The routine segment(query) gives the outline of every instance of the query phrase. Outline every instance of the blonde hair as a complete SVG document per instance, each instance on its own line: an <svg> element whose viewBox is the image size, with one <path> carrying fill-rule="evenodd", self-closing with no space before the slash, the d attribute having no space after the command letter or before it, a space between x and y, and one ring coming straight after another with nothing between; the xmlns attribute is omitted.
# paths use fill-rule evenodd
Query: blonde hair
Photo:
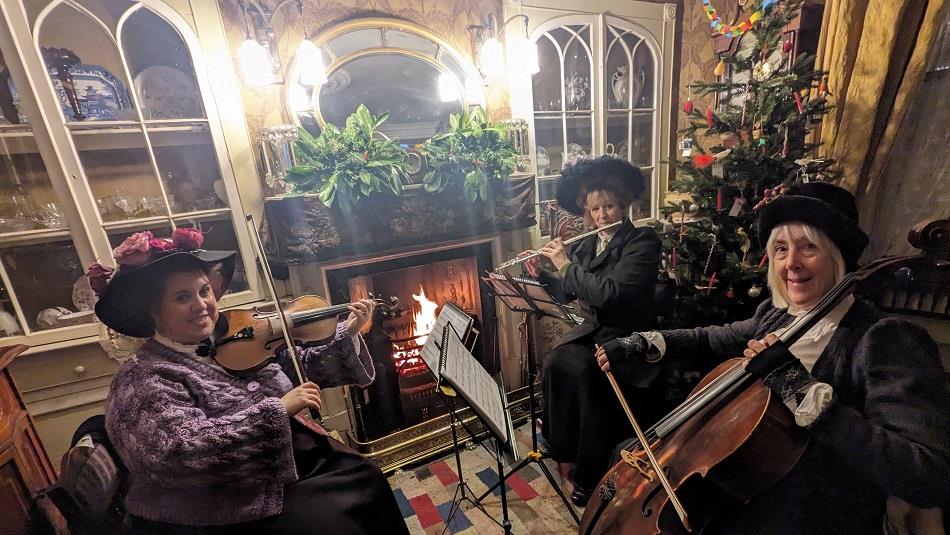
<svg viewBox="0 0 950 535"><path fill-rule="evenodd" d="M846 266L842 255L839 249L825 233L813 226L802 223L785 223L777 225L773 228L767 241L766 248L769 260L769 266L767 274L767 282L771 292L773 305L777 308L788 308L790 303L786 285L778 274L774 260L774 244L779 232L786 230L791 234L797 234L802 235L821 250L831 254L833 266L833 274L834 284L840 282L846 274Z"/></svg>
<svg viewBox="0 0 950 535"><path fill-rule="evenodd" d="M584 212L583 217L585 226L594 228L595 224L588 208L590 197L594 194L598 194L619 205L624 213L624 217L629 217L629 212L630 202L615 191L610 189L601 188L584 191L583 196L579 198L578 204L584 207Z"/></svg>

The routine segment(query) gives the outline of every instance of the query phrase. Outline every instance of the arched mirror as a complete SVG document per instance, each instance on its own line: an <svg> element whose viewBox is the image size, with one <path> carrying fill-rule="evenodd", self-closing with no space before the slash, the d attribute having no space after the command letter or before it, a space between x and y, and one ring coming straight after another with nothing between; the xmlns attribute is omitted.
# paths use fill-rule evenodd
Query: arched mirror
<svg viewBox="0 0 950 535"><path fill-rule="evenodd" d="M390 117L379 130L386 135L407 144L419 143L448 128L448 116L472 105L484 105L484 95L479 77L470 61L441 39L421 27L406 22L384 19L360 19L339 25L316 37L313 42L321 49L327 70L327 81L320 85L306 85L308 75L296 61L291 65L287 98L290 113L299 125L316 135L327 123L343 127L347 117L363 103L375 115L389 111Z"/></svg>

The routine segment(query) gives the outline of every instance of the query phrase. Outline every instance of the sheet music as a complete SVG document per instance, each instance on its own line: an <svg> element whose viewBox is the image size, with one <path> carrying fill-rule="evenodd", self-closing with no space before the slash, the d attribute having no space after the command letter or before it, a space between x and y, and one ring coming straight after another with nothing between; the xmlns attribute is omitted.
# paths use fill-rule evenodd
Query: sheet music
<svg viewBox="0 0 950 535"><path fill-rule="evenodd" d="M444 366L440 376L455 389L490 429L495 437L507 443L509 438L505 404L498 384L466 348L454 332L450 332L446 339Z"/></svg>
<svg viewBox="0 0 950 535"><path fill-rule="evenodd" d="M471 317L451 302L446 302L443 306L429 335L421 351L421 357L434 375L438 376L439 370L440 345L443 331L447 325L451 325L459 337L466 337L470 331L473 321Z"/></svg>
<svg viewBox="0 0 950 535"><path fill-rule="evenodd" d="M541 282L535 279L520 277L511 277L510 281L504 276L494 273L489 273L488 279L495 293L505 304L509 309L517 311L532 311L536 308L546 315L579 324L584 320L572 313L573 308L559 303L553 298ZM534 306L528 303L516 288L512 287L512 281L518 284L532 301Z"/></svg>

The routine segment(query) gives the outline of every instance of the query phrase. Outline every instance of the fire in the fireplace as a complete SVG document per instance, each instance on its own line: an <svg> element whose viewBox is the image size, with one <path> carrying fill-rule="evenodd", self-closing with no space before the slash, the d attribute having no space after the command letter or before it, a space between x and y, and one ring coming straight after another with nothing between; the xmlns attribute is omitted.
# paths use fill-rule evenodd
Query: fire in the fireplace
<svg viewBox="0 0 950 535"><path fill-rule="evenodd" d="M420 284L420 294L412 294L413 299L418 303L418 308L413 306L413 322L411 328L411 336L403 340L397 340L393 342L394 349L393 356L398 373L405 377L427 372L426 366L420 355L421 350L434 326L437 318L436 311L439 307L438 303L430 300L426 297L424 289Z"/></svg>

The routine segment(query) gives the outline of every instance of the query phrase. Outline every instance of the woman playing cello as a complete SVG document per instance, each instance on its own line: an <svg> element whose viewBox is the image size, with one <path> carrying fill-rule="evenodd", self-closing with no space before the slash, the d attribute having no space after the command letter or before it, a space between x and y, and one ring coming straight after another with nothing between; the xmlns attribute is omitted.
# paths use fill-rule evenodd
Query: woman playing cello
<svg viewBox="0 0 950 535"><path fill-rule="evenodd" d="M788 348L775 339L794 318L810 310L856 263L869 238L858 226L856 203L849 192L827 183L814 182L790 187L784 195L762 208L757 228L769 256L768 280L773 299L762 304L751 319L720 326L635 334L607 343L595 353L599 366L619 377L633 373L631 365L642 367L646 360L705 358L709 367L742 352L749 359L746 370L763 381L793 414L795 423L810 430L810 440L799 462L776 484L747 503L728 508L716 515L702 533L780 534L881 533L887 497L893 495L924 508L944 505L950 497L950 414L943 371L934 341L919 326L885 317L866 304L848 296Z"/></svg>
<svg viewBox="0 0 950 535"><path fill-rule="evenodd" d="M579 506L586 504L591 490L607 469L612 446L633 433L628 426L616 424L623 415L613 398L606 380L590 357L595 345L629 332L652 327L655 321L652 299L659 261L660 239L652 229L634 227L627 217L629 207L639 198L646 184L639 170L626 161L606 156L593 160L582 160L563 169L557 185L557 201L564 209L584 217L599 229L623 221L620 225L583 239L569 253L559 238L542 247L539 253L551 260L557 272L542 270L537 259L526 263L529 273L538 278L563 302L576 298L584 323L569 332L543 361L543 433L563 477L574 480L572 501ZM626 393L646 402L638 404L638 417L650 421L662 411L648 388L636 388L635 384Z"/></svg>
<svg viewBox="0 0 950 535"><path fill-rule="evenodd" d="M109 327L128 336L148 338L131 361L124 363L113 380L107 402L106 424L109 436L130 474L124 505L133 518L134 533L204 534L209 533L407 533L392 493L378 467L328 436L321 426L295 415L305 408L320 409L320 388L310 382L294 387L276 361L248 375L232 376L201 350L200 344L211 336L219 316L216 294L226 287L234 268L235 252L201 251L203 236L193 229L177 229L171 240L154 238L147 232L134 234L114 251L119 269L113 274L97 265L90 272L91 284L101 293L95 313ZM372 301L354 303L348 319L338 323L335 336L327 345L301 348L303 365L334 359L370 362L357 333L372 311ZM373 374L371 366L356 377L317 377L324 386L354 382L369 384ZM282 351L277 360L288 358Z"/></svg>

